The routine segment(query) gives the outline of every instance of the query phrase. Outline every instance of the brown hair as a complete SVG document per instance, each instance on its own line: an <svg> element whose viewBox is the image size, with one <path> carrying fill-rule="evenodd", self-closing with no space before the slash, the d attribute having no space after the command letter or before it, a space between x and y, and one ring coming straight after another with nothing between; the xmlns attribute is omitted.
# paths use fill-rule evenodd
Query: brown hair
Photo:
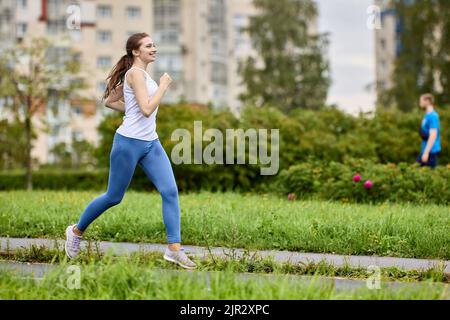
<svg viewBox="0 0 450 320"><path fill-rule="evenodd" d="M423 98L427 100L432 104L434 104L434 96L432 94L428 93L421 95L421 98Z"/></svg>
<svg viewBox="0 0 450 320"><path fill-rule="evenodd" d="M140 43L143 38L149 37L148 33L136 33L129 37L126 44L126 54L123 56L121 58L113 68L107 78L106 77L107 85L105 91L103 95L103 99L107 98L113 89L120 85L124 82L124 78L125 74L131 67L134 61L132 50L136 50L140 47L141 43Z"/></svg>

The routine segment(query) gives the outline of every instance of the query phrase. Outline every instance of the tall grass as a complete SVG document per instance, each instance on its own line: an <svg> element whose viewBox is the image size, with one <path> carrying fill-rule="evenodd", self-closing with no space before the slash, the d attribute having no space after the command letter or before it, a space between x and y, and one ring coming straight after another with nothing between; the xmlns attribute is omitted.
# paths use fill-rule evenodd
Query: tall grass
<svg viewBox="0 0 450 320"><path fill-rule="evenodd" d="M272 249L341 254L392 256L450 259L450 209L445 206L430 205L422 206L403 204L360 205L318 201L299 201L291 202L268 195L245 195L230 193L206 193L180 195L182 243L186 244L237 247L252 249ZM0 236L63 238L65 226L76 222L84 209L99 193L91 192L66 192L38 191L30 193L23 191L0 192ZM89 227L85 239L137 242L166 243L166 234L162 219L160 195L155 193L139 193L129 191L119 205L108 210Z"/></svg>
<svg viewBox="0 0 450 320"><path fill-rule="evenodd" d="M364 267L356 267L349 264L338 266L323 261L315 263L311 262L278 262L272 257L262 257L245 251L243 255L237 256L218 257L208 256L201 258L193 258L197 264L197 271L226 271L244 274L287 275L297 275L335 277L340 277L365 280L374 273ZM45 263L52 267L62 263L67 263L66 253L60 249L51 249L41 246L32 246L28 248L24 248L8 252L4 250L0 254L0 264L9 262L30 263ZM446 274L444 264L420 270L404 270L394 267L380 268L380 281L418 282L429 281L450 283L450 275ZM182 269L179 266L164 260L161 252L149 252L141 250L125 256L121 255L114 257L120 259L127 257L134 263L165 270ZM106 254L95 250L81 250L79 256L70 262L86 264L101 261Z"/></svg>
<svg viewBox="0 0 450 320"><path fill-rule="evenodd" d="M420 286L409 285L399 288L387 288L383 287L379 290L370 290L365 288L339 290L331 283L320 282L317 278L312 281L302 279L294 280L290 277L252 277L244 278L229 271L215 273L193 272L184 272L176 274L168 272L162 272L152 269L152 265L147 266L124 259L111 259L106 258L101 261L83 264L79 265L79 287L75 278L78 273L69 268L69 264L64 264L41 279L24 278L10 271L0 271L0 299L444 299L448 298L448 285L427 283Z"/></svg>

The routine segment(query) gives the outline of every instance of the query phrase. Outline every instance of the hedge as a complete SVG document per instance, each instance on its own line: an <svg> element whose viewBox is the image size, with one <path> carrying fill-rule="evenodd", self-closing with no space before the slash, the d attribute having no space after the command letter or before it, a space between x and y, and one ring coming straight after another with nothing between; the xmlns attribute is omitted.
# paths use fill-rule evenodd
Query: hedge
<svg viewBox="0 0 450 320"><path fill-rule="evenodd" d="M178 188L182 192L206 190L211 191L228 191L273 193L284 197L289 194L295 194L297 199L315 198L347 202L372 203L389 201L396 202L431 203L446 205L450 204L450 166L440 166L434 170L404 163L398 164L377 164L367 160L351 160L346 163L330 162L305 162L281 171L277 176L262 177L254 170L239 166L211 166L207 169L200 166L178 166L174 167ZM37 172L33 174L34 189L57 190L106 190L108 179L108 169L103 169L90 172L76 171L54 171ZM10 190L25 189L25 173L0 173L0 190ZM140 191L154 191L155 189L140 168L137 168L129 189ZM373 185L370 189L363 187L367 180L371 181ZM361 175L361 181L355 183L353 179L357 175ZM255 180L248 176L248 172L253 172Z"/></svg>
<svg viewBox="0 0 450 320"><path fill-rule="evenodd" d="M446 205L450 204L450 166L442 166L435 169L423 168L416 164L378 164L365 160L358 160L346 164L333 162L326 165L320 162L299 164L291 167L281 173L277 182L281 194L293 193L298 198L314 196L321 199L351 202L373 203L390 201L396 202L431 203ZM364 186L366 181L372 182L372 187L368 188ZM353 181L355 176L361 176L361 181L357 182Z"/></svg>

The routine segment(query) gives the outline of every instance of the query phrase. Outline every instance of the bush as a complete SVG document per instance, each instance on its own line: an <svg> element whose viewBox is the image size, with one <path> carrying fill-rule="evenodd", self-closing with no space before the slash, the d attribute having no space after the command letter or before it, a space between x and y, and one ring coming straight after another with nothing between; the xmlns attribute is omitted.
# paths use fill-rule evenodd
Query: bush
<svg viewBox="0 0 450 320"><path fill-rule="evenodd" d="M258 175L254 170L238 166L234 167L230 166L218 166L181 165L179 166L174 166L174 172L178 188L180 192L200 191L203 190L216 192L219 191L239 191L243 192L257 189L260 186L252 184L252 177ZM33 188L37 190L107 190L109 170L106 168L92 171L49 169L37 171L33 172ZM23 170L12 172L0 172L0 191L25 189L26 183L25 172ZM129 189L139 191L155 191L156 189L138 165L132 179Z"/></svg>
<svg viewBox="0 0 450 320"><path fill-rule="evenodd" d="M183 192L205 190L213 191L272 192L281 187L275 183L281 180L289 192L296 192L300 195L314 194L329 199L364 201L377 201L381 199L400 199L406 201L416 201L426 193L424 201L445 196L447 183L438 173L447 171L441 167L431 173L406 164L393 167L387 163L413 163L420 150L420 140L417 130L423 115L419 112L380 111L371 117L365 116L353 117L334 108L326 108L320 111L296 110L287 115L274 108L266 107L260 108L248 106L244 108L240 118L236 118L229 110L217 110L207 106L182 104L161 107L158 113L157 129L160 140L170 158L172 149L180 141L172 141L171 136L175 129L187 129L194 137L194 121L202 121L204 130L211 128L219 129L225 137L225 129L279 129L280 137L279 170L284 173L279 176L260 176L260 165L218 165L172 164L179 190ZM94 171L76 171L40 170L34 174L34 186L38 189L106 189L110 154L115 131L122 121L123 114L117 113L105 118L99 126L100 142L95 152L96 160L99 169ZM450 108L437 109L441 118L443 150L438 160L441 165L449 164ZM24 173L1 173L0 178L0 190L20 189L25 187ZM369 191L349 183L354 172L363 169L366 176L374 176L375 187ZM136 190L153 190L154 188L138 165L130 187ZM192 137L191 142L192 156L194 151ZM350 159L364 159L361 163ZM402 172L399 168L404 166L408 169ZM210 143L205 141L203 147Z"/></svg>
<svg viewBox="0 0 450 320"><path fill-rule="evenodd" d="M289 193L294 193L300 198L315 198L345 202L373 203L389 201L394 202L432 203L446 205L450 204L450 166L441 166L434 170L427 168L420 168L417 164L411 165L403 163L399 164L377 164L368 160L349 160L345 163L316 161L302 163L281 171L278 176L260 177L256 171L239 165L234 169L224 166L177 166L175 172L178 188L182 192L206 190L211 191L226 191L274 193L284 197ZM44 170L33 173L34 189L55 190L106 190L108 179L108 169L91 171L57 170ZM25 188L25 172L20 172L0 173L0 190L16 190ZM129 189L140 191L152 191L156 190L140 168L136 170ZM372 188L366 189L364 185L365 180L370 180L374 183ZM358 173L363 177L359 183L354 182L352 177ZM252 183L251 172L258 178L257 183Z"/></svg>
<svg viewBox="0 0 450 320"><path fill-rule="evenodd" d="M347 202L358 202L371 203L388 201L399 202L432 203L448 205L450 201L450 167L439 167L435 170L420 167L416 164L410 165L403 163L398 165L392 164L377 164L367 160L353 160L346 163L332 162L328 164L322 162L306 163L293 166L281 173L278 180L279 189L281 194L295 193L303 198L313 196L323 199ZM370 180L374 183L372 188L366 189L364 185L365 180ZM354 182L352 178L359 173L362 177L361 182Z"/></svg>
<svg viewBox="0 0 450 320"><path fill-rule="evenodd" d="M55 170L47 169L44 170L33 172L33 189L50 190L84 190L99 189L103 187L106 189L106 186L108 178L108 169L102 169L93 171L75 170ZM0 190L13 190L24 189L26 184L25 172L21 171L10 172L12 173L4 172L0 173Z"/></svg>

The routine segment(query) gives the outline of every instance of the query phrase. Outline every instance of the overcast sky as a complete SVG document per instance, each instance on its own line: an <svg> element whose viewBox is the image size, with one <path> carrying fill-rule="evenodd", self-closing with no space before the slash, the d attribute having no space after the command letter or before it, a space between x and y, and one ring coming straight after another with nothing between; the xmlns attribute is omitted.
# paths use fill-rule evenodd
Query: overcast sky
<svg viewBox="0 0 450 320"><path fill-rule="evenodd" d="M329 92L328 103L333 103L350 112L361 110L371 110L375 103L375 91L368 92L365 87L375 82L374 39L373 31L368 28L366 23L368 18L367 8L373 4L373 0L317 0L319 11L319 27L322 32L330 32L330 46L328 55L331 65L332 84Z"/></svg>

